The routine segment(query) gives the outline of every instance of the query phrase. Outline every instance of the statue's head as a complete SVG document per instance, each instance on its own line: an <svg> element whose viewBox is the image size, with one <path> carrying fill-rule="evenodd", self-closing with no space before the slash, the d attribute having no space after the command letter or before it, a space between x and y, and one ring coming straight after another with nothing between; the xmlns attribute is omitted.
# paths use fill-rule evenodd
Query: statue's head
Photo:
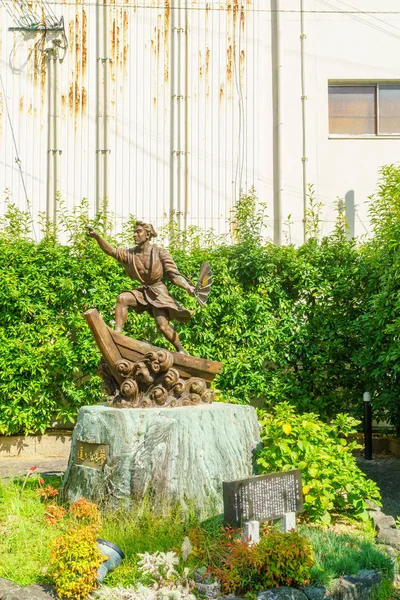
<svg viewBox="0 0 400 600"><path fill-rule="evenodd" d="M141 221L137 221L134 230L134 237L135 243L140 245L147 241L153 238L158 236L152 225L145 223Z"/></svg>

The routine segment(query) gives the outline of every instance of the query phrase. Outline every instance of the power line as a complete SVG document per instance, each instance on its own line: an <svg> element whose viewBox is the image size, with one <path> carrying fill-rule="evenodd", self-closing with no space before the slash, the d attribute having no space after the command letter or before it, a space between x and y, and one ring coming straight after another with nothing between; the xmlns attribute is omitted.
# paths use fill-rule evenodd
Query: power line
<svg viewBox="0 0 400 600"><path fill-rule="evenodd" d="M400 28L394 25L393 25L389 22L382 19L380 19L373 14L371 13L369 16L382 23L400 31ZM337 2L355 10L358 10L354 6L347 3L342 0L337 0Z"/></svg>
<svg viewBox="0 0 400 600"><path fill-rule="evenodd" d="M281 9L277 10L268 8L255 8L251 5L235 5L239 8L228 8L225 6L194 6L190 7L182 6L169 6L153 5L113 2L108 4L109 8L116 7L121 8L121 7L137 9L146 9L186 11L201 11L214 12L224 11L239 12L243 7L247 13L268 13L273 14L277 13L296 14L323 14L368 15L400 15L400 10L392 11L373 11L351 10L343 10L339 9L331 10L312 10L308 9L302 11L298 9ZM96 2L81 2L77 0L75 1L67 1L63 2L62 6L96 6ZM61 4L54 0L46 0L46 4L55 6L59 8ZM1 0L3 5L9 4L14 6L14 0Z"/></svg>
<svg viewBox="0 0 400 600"><path fill-rule="evenodd" d="M359 16L359 14L366 14L360 11L356 14L354 13L350 13L346 11L340 11L339 10L340 14L345 14L354 19L376 30L386 34L396 39L400 39L400 35L390 31L384 28L369 22ZM316 0L326 6L334 6L325 0ZM381 22L389 24L383 21ZM381 21L380 19L377 20Z"/></svg>
<svg viewBox="0 0 400 600"><path fill-rule="evenodd" d="M12 135L15 151L16 156L15 161L18 166L21 178L28 210L31 220L34 236L37 243L37 237L32 213L31 212L30 204L28 198L26 187L21 165L21 160L19 156L15 135L12 123L6 95L3 80L1 73L0 74L0 81L2 89L2 92L6 108L9 123Z"/></svg>

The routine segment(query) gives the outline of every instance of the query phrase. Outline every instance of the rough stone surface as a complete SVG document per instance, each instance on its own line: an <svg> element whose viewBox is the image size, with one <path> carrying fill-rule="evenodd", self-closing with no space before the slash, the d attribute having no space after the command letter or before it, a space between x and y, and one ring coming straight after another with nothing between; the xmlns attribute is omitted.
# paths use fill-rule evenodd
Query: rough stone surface
<svg viewBox="0 0 400 600"><path fill-rule="evenodd" d="M6 579L0 578L0 600L51 600L57 597L52 586L44 585L32 585L24 587L21 587L13 582Z"/></svg>
<svg viewBox="0 0 400 600"><path fill-rule="evenodd" d="M282 586L278 588L268 590L260 592L257 596L257 600L307 600L307 596L301 591L294 588Z"/></svg>
<svg viewBox="0 0 400 600"><path fill-rule="evenodd" d="M319 585L312 586L304 587L300 588L309 600L331 600L331 596L327 592L325 586Z"/></svg>
<svg viewBox="0 0 400 600"><path fill-rule="evenodd" d="M400 531L392 528L387 528L389 529L384 529L380 530L377 536L377 543L387 544L400 551Z"/></svg>
<svg viewBox="0 0 400 600"><path fill-rule="evenodd" d="M120 409L102 405L81 408L73 434L70 459L63 483L62 492L64 500L73 501L83 496L97 501L103 498L120 499L135 497L151 492L157 500L185 503L189 501L200 509L204 515L223 511L222 482L248 477L253 474L253 452L260 442L260 428L254 407L221 403L215 403L210 405L161 409ZM109 445L109 453L103 471L75 464L77 440Z"/></svg>
<svg viewBox="0 0 400 600"><path fill-rule="evenodd" d="M379 573L374 570L365 570L360 571L356 576L344 576L334 581L333 585L330 592L330 597L334 600L369 600L372 592L372 588L380 582L381 578Z"/></svg>
<svg viewBox="0 0 400 600"><path fill-rule="evenodd" d="M386 515L380 511L370 511L370 515L376 530L380 531L383 529L395 528L396 524L395 519L390 515Z"/></svg>

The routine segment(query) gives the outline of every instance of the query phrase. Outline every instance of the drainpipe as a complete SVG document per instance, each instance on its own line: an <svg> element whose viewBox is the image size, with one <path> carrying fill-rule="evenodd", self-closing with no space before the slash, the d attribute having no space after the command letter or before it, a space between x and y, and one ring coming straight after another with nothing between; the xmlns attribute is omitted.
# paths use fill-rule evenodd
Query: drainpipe
<svg viewBox="0 0 400 600"><path fill-rule="evenodd" d="M283 159L282 144L283 130L282 107L282 82L281 78L282 64L282 38L280 8L280 0L271 0L272 15L271 24L271 50L272 66L273 96L273 121L274 125L273 132L273 190L274 194L273 205L274 218L273 231L273 240L276 245L281 245L281 210L283 179Z"/></svg>
<svg viewBox="0 0 400 600"><path fill-rule="evenodd" d="M187 0L178 0L174 7L171 1L171 53L170 70L171 92L171 113L170 128L171 150L170 177L170 214L177 212L177 219L180 227L186 228L187 222L189 185L188 180L189 163L188 158L189 135L188 78L188 17Z"/></svg>
<svg viewBox="0 0 400 600"><path fill-rule="evenodd" d="M104 101L103 134L103 149L102 153L103 157L103 204L105 210L106 206L106 203L109 197L108 178L109 155L111 151L109 148L109 121L110 117L109 96L109 82L110 58L108 55L110 46L109 41L109 6L106 0L104 0L103 36L103 52L104 62L103 60L104 81L103 85Z"/></svg>
<svg viewBox="0 0 400 600"><path fill-rule="evenodd" d="M301 27L300 38L301 75L301 88L302 122L302 184L303 206L303 241L306 242L307 238L307 161L306 134L306 102L307 98L306 94L305 77L305 50L304 45L306 37L304 30L304 0L300 0L300 23Z"/></svg>
<svg viewBox="0 0 400 600"><path fill-rule="evenodd" d="M108 147L109 136L108 135L109 113L109 66L110 58L107 56L109 47L108 22L108 14L109 6L106 0L97 0L96 5L96 20L97 24L96 31L97 76L96 79L96 96L97 100L96 105L96 212L99 213L103 211L105 207L105 202L108 197L108 155L110 151Z"/></svg>
<svg viewBox="0 0 400 600"><path fill-rule="evenodd" d="M46 216L48 220L56 226L57 224L57 198L60 190L59 175L59 156L62 152L58 148L58 134L59 114L58 91L58 49L57 42L53 41L52 47L45 50L46 54L48 69L48 131L47 154L47 174L46 197Z"/></svg>
<svg viewBox="0 0 400 600"><path fill-rule="evenodd" d="M188 0L185 0L185 20L184 24L185 32L184 36L185 44L184 48L185 50L184 58L185 64L185 83L184 92L185 96L184 107L184 129L185 133L184 148L185 153L184 156L185 161L184 172L184 229L187 230L187 223L189 208L189 37L188 6Z"/></svg>
<svg viewBox="0 0 400 600"><path fill-rule="evenodd" d="M102 200L102 153L101 155L103 132L103 115L104 111L103 104L103 96L101 92L102 87L101 83L102 79L102 67L103 33L103 11L100 2L102 0L97 0L96 5L96 59L97 63L96 78L96 213L101 212Z"/></svg>

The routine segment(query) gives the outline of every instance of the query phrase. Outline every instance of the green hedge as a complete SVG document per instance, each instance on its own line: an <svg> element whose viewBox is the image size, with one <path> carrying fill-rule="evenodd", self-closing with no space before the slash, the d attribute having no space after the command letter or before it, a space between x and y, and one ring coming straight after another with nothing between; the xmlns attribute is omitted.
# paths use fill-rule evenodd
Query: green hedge
<svg viewBox="0 0 400 600"><path fill-rule="evenodd" d="M291 245L279 247L263 242L260 233L263 221L262 208L257 212L254 193L240 199L232 223L235 244L194 228L182 233L172 221L162 233L182 273L195 282L202 261L207 260L213 267L214 283L209 302L203 310L180 288L171 288L175 299L197 312L187 325L177 325L183 344L191 354L222 361L225 367L215 383L222 399L270 407L280 401L288 401L303 411L315 411L327 419L341 411L360 417L362 407L362 394L367 388L374 393L375 414L381 416L387 411L390 419L398 425L398 404L400 276L400 167L390 166L383 169L381 187L371 206L375 237L360 244L347 240L341 211L333 235L317 240L319 217L314 208L309 212L309 230L314 236L298 249ZM29 215L18 210L9 201L7 213L0 223L0 432L7 433L44 431L55 419L73 420L79 407L100 401L100 379L96 374L99 354L83 316L85 310L95 306L111 326L116 296L133 285L118 264L99 250L96 243L85 236L85 226L89 224L105 232L114 244L131 245L134 218L127 222L123 233L115 240L101 219L89 220L87 202L71 214L60 210L59 227L68 244L57 243L55 232L45 224L42 242L36 243L30 239ZM165 343L149 316L131 313L126 328L126 334L160 345Z"/></svg>

